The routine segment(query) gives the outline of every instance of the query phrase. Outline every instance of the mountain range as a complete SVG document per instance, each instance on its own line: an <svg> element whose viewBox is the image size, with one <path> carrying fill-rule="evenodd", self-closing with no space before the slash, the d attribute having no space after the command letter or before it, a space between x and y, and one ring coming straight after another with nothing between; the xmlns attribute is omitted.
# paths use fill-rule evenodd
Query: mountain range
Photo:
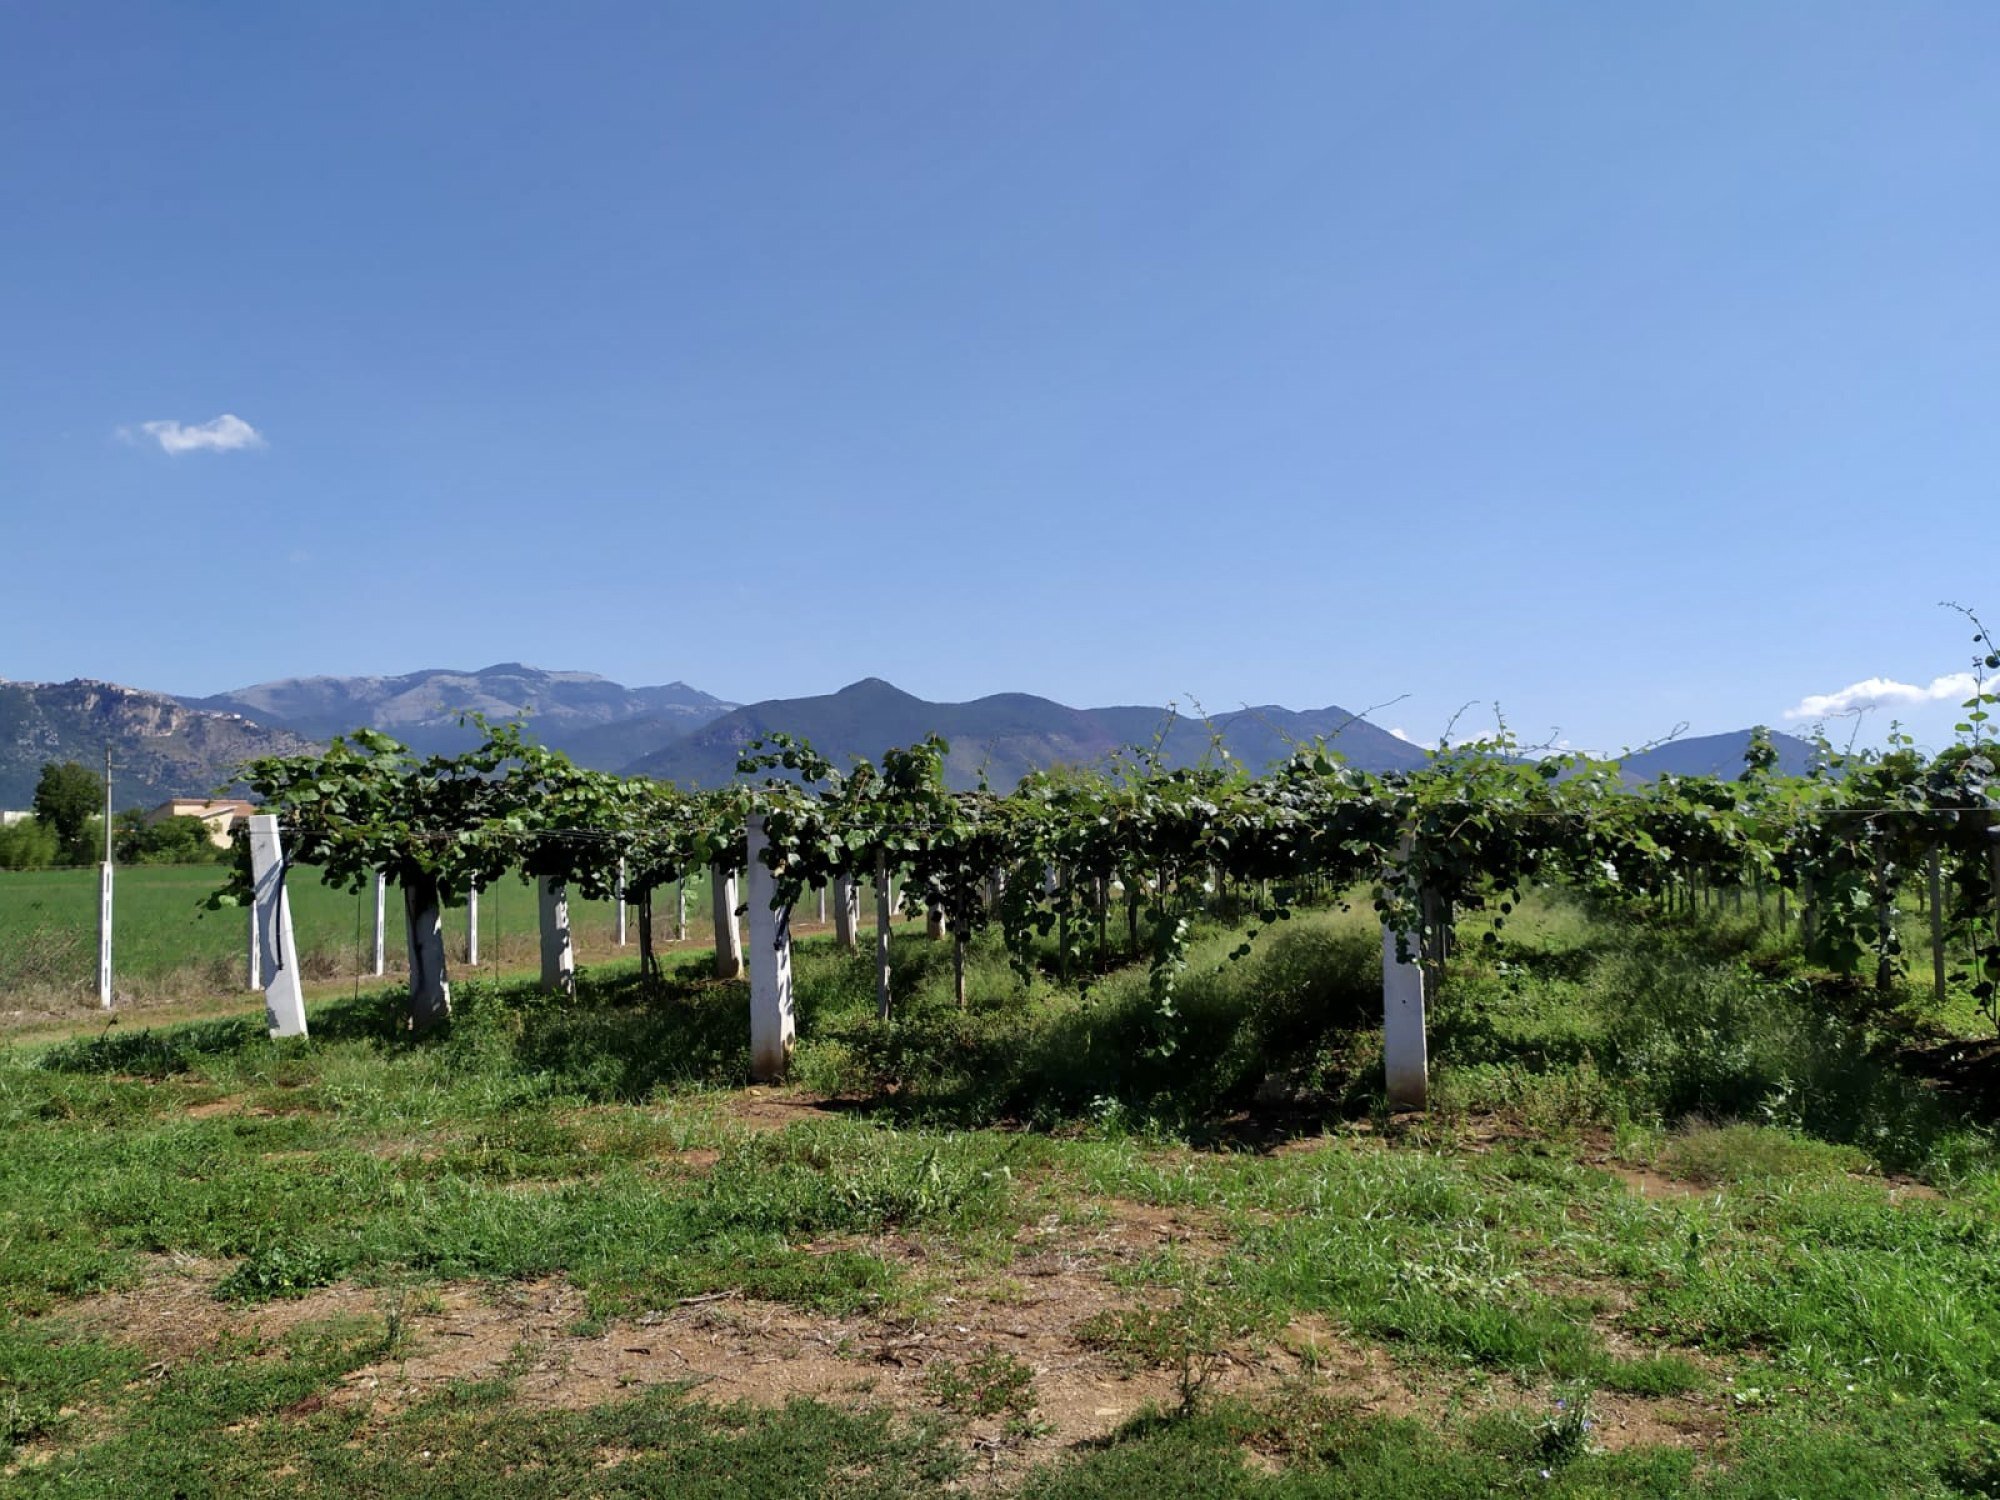
<svg viewBox="0 0 2000 1500"><path fill-rule="evenodd" d="M737 709L634 762L627 769L686 785L715 786L731 778L740 750L764 734L777 730L808 740L837 764L938 733L951 744L945 771L951 785L970 788L984 775L992 786L1008 789L1030 770L1060 763L1083 764L1101 760L1123 746L1155 746L1168 765L1192 764L1217 742L1239 761L1257 770L1287 754L1290 743L1324 735L1355 764L1376 771L1415 767L1426 761L1425 751L1335 706L1301 712L1275 707L1246 709L1201 720L1182 717L1154 705L1077 709L1028 694L999 694L961 703L928 702L873 677L824 696L760 701Z"/></svg>
<svg viewBox="0 0 2000 1500"><path fill-rule="evenodd" d="M543 742L572 754L582 745L593 762L628 761L735 708L682 682L631 689L588 672L543 670L518 663L501 663L474 671L433 669L389 677L312 677L280 679L209 697L178 700L191 709L236 713L319 741L365 726L389 733L421 754L453 753L479 742L477 728L461 722L463 716L477 712L494 721L524 717ZM615 729L618 733L592 740L591 731Z"/></svg>
<svg viewBox="0 0 2000 1500"><path fill-rule="evenodd" d="M151 805L168 796L206 793L229 781L240 762L259 755L299 753L313 749L313 739L283 727L257 723L235 713L192 709L171 697L89 679L52 685L0 681L0 808L29 808L44 762L74 760L94 769L101 767L107 748L114 754L114 795L119 806Z"/></svg>
<svg viewBox="0 0 2000 1500"><path fill-rule="evenodd" d="M536 739L595 769L657 776L690 786L716 786L730 778L742 748L773 730L807 739L838 765L937 733L951 742L946 774L953 785L1011 787L1026 771L1055 764L1099 762L1123 746L1153 747L1168 765L1186 765L1219 748L1254 771L1284 757L1292 745L1323 737L1358 768L1380 772L1421 766L1428 751L1335 705L1301 711L1268 704L1197 719L1141 704L1079 709L1026 693L999 694L959 703L930 702L870 677L826 695L733 704L680 682L631 689L593 674L503 663L473 671L436 669L388 677L301 677L260 683L217 696L179 698L85 679L52 685L0 681L0 807L26 808L43 762L72 758L94 766L113 749L119 805L150 805L168 796L205 793L226 786L244 758L295 753L360 727L380 728L423 754L461 750L478 736L460 717L476 711L495 721L522 717ZM1671 742L1627 759L1625 773L1636 780L1660 773L1733 775L1740 769L1748 731ZM1775 735L1783 768L1802 770L1812 748L1791 736Z"/></svg>

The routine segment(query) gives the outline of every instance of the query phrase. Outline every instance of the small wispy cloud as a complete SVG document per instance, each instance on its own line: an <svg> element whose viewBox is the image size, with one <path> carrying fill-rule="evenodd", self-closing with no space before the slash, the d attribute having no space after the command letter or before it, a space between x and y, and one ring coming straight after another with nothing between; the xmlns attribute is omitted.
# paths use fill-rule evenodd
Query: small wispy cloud
<svg viewBox="0 0 2000 1500"><path fill-rule="evenodd" d="M145 436L156 440L164 452L174 455L198 451L227 452L266 446L264 438L252 425L233 414L225 413L207 422L187 424L172 420L158 420L141 423L137 428L122 428L119 435L127 441L138 442Z"/></svg>
<svg viewBox="0 0 2000 1500"><path fill-rule="evenodd" d="M1935 678L1927 685L1906 683L1882 677L1875 677L1851 684L1832 693L1808 695L1783 714L1787 720L1814 720L1889 707L1910 707L1937 702L1963 702L1975 692L1975 679L1971 672L1960 672Z"/></svg>
<svg viewBox="0 0 2000 1500"><path fill-rule="evenodd" d="M1397 739L1410 743L1415 743L1411 736L1400 726L1390 728L1388 732Z"/></svg>

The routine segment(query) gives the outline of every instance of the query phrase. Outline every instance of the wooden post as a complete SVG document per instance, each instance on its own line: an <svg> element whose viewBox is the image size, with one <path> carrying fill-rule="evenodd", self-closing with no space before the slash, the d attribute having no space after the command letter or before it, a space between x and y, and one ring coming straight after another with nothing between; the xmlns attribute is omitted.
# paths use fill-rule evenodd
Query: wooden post
<svg viewBox="0 0 2000 1500"><path fill-rule="evenodd" d="M386 889L386 875L378 871L374 878L373 971L375 977L382 977L385 973Z"/></svg>
<svg viewBox="0 0 2000 1500"><path fill-rule="evenodd" d="M834 917L836 940L839 947L851 952L857 950L858 908L858 894L857 883L852 875L843 874L836 877L834 884Z"/></svg>
<svg viewBox="0 0 2000 1500"><path fill-rule="evenodd" d="M1383 986L1385 1021L1385 1073L1388 1101L1392 1109L1419 1110L1427 1109L1427 1045L1425 1021L1425 982L1422 961L1422 934L1402 934L1401 944L1408 958L1399 953L1398 935L1385 923L1382 929Z"/></svg>
<svg viewBox="0 0 2000 1500"><path fill-rule="evenodd" d="M742 940L736 917L737 897L736 872L717 865L711 867L712 907L714 934L714 974L717 979L730 980L741 977L744 971Z"/></svg>
<svg viewBox="0 0 2000 1500"><path fill-rule="evenodd" d="M258 948L270 1036L306 1036L307 1029L277 818L274 814L254 814L248 819L255 915L258 926Z"/></svg>
<svg viewBox="0 0 2000 1500"><path fill-rule="evenodd" d="M541 987L550 993L574 994L574 955L566 888L565 883L538 876L536 881L540 916L541 960Z"/></svg>
<svg viewBox="0 0 2000 1500"><path fill-rule="evenodd" d="M466 961L469 966L477 966L480 962L480 936L479 889L476 883L468 887L466 906L467 922Z"/></svg>
<svg viewBox="0 0 2000 1500"><path fill-rule="evenodd" d="M762 858L768 840L763 816L749 818L747 828L748 858L747 864L752 1076L759 1083L780 1080L787 1071L794 1046L795 1028L791 963L790 908L776 909L776 880Z"/></svg>
<svg viewBox="0 0 2000 1500"><path fill-rule="evenodd" d="M892 908L886 853L878 850L874 885L876 898L876 957L878 1004L878 1020L887 1021L891 1014L890 968L890 935Z"/></svg>

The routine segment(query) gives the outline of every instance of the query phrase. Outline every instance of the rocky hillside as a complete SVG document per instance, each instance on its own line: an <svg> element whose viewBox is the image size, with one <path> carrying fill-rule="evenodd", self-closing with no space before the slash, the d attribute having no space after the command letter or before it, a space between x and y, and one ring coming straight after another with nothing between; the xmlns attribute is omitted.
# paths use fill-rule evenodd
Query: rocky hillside
<svg viewBox="0 0 2000 1500"><path fill-rule="evenodd" d="M236 713L319 741L366 726L391 734L421 753L458 751L476 742L477 734L459 724L460 715L478 711L494 722L522 718L539 741L609 770L715 720L735 707L682 682L633 689L588 672L543 670L518 663L502 663L476 670L430 669L389 677L310 677L279 679L211 697L180 700L192 707Z"/></svg>
<svg viewBox="0 0 2000 1500"><path fill-rule="evenodd" d="M196 710L169 696L86 679L53 684L0 682L0 808L28 808L43 764L70 759L100 769L107 745L114 751L114 797L119 807L151 806L172 795L204 795L231 782L240 762L262 755L295 753L313 748L309 740L297 734L260 724L237 713Z"/></svg>

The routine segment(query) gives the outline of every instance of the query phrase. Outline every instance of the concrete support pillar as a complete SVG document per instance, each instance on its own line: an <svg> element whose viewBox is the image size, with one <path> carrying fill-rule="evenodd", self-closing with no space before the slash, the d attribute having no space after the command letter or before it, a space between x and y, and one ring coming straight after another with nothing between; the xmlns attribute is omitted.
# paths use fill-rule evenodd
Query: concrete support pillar
<svg viewBox="0 0 2000 1500"><path fill-rule="evenodd" d="M748 820L748 907L752 1077L761 1083L781 1079L789 1067L795 1036L789 907L775 909L776 881L762 859L767 843L764 819L760 816Z"/></svg>
<svg viewBox="0 0 2000 1500"><path fill-rule="evenodd" d="M858 912L858 894L857 883L851 875L840 875L834 881L834 901L833 905L836 939L839 947L853 952L857 946Z"/></svg>
<svg viewBox="0 0 2000 1500"><path fill-rule="evenodd" d="M1427 1108L1427 1045L1425 1019L1425 984L1420 933L1403 933L1401 946L1408 958L1399 953L1398 934L1385 924L1382 929L1385 1068L1388 1101L1392 1109L1419 1110Z"/></svg>
<svg viewBox="0 0 2000 1500"><path fill-rule="evenodd" d="M743 954L742 939L736 916L737 898L737 879L735 871L715 866L711 869L713 920L715 941L714 976L726 980L739 978L743 973Z"/></svg>
<svg viewBox="0 0 2000 1500"><path fill-rule="evenodd" d="M575 985L575 963L566 886L563 882L537 877L537 890L540 920L541 986L548 993L573 994Z"/></svg>
<svg viewBox="0 0 2000 1500"><path fill-rule="evenodd" d="M265 994L269 1032L274 1037L307 1035L307 1027L276 815L255 814L248 821L261 986Z"/></svg>
<svg viewBox="0 0 2000 1500"><path fill-rule="evenodd" d="M891 1016L890 961L890 943L893 906L885 855L878 852L874 885L876 896L876 960L879 1020L887 1021Z"/></svg>

